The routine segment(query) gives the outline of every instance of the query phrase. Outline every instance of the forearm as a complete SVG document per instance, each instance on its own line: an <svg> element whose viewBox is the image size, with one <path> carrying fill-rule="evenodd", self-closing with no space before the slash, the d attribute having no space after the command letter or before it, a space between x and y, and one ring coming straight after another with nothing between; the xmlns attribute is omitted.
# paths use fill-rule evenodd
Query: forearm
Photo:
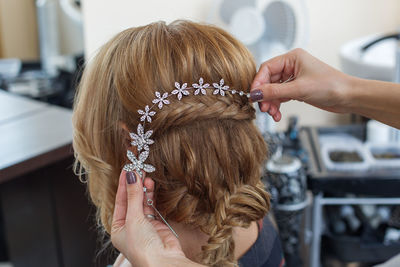
<svg viewBox="0 0 400 267"><path fill-rule="evenodd" d="M349 112L357 114L380 121L386 124L400 129L400 84L372 80L368 80L356 78L353 77L349 82L348 99L347 106Z"/></svg>

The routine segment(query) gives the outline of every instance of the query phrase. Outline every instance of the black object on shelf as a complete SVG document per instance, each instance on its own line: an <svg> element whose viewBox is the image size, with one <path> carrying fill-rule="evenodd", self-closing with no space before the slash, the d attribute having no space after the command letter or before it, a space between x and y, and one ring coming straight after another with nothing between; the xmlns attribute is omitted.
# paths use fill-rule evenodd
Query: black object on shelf
<svg viewBox="0 0 400 267"><path fill-rule="evenodd" d="M400 242L397 243L385 244L381 242L364 242L360 236L336 235L331 234L327 234L323 236L323 243L327 245L327 249L328 249L340 260L344 262L366 262L370 263L372 262L377 263L385 261L390 258L400 253Z"/></svg>

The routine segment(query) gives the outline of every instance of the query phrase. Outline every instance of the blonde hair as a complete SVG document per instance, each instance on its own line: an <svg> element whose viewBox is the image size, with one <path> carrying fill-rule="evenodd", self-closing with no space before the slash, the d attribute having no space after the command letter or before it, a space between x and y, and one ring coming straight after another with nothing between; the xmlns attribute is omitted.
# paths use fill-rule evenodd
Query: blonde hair
<svg viewBox="0 0 400 267"><path fill-rule="evenodd" d="M106 232L110 232L115 199L120 171L126 162L126 150L129 145L129 139L121 127L121 122L134 132L140 119L137 110L151 103L155 91L171 92L175 81L181 82L197 82L200 77L209 82L219 81L222 77L227 85L247 92L256 71L254 60L248 50L228 33L214 26L199 24L187 21L176 21L168 25L159 22L140 27L128 29L118 34L102 47L86 68L75 100L73 122L75 131L73 143L76 157L76 171L80 173L85 170L91 199L98 209L98 218ZM248 227L251 222L262 219L270 209L269 196L260 180L261 167L267 152L266 144L253 122L256 112L246 98L237 95L215 96L208 92L207 96L188 96L179 101L170 97L171 104L166 106L154 116L152 125L154 143L147 162L156 167L156 172L149 174L156 182L155 195L157 207L167 219L199 227L205 233L209 235L208 243L202 247L201 261L205 264L215 266L232 266L237 264L234 256L233 227Z"/></svg>

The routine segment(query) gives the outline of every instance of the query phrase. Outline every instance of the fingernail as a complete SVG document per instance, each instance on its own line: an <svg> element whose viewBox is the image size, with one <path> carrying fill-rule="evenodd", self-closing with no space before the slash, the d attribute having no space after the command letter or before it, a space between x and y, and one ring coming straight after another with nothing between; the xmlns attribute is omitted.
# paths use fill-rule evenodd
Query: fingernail
<svg viewBox="0 0 400 267"><path fill-rule="evenodd" d="M263 94L261 90L257 89L253 90L250 93L250 97L253 102L256 102L263 99Z"/></svg>
<svg viewBox="0 0 400 267"><path fill-rule="evenodd" d="M254 85L254 87L258 87L261 83L259 82L255 82Z"/></svg>
<svg viewBox="0 0 400 267"><path fill-rule="evenodd" d="M128 184L132 184L136 183L137 179L136 178L136 174L133 172L127 172L126 175L126 179Z"/></svg>
<svg viewBox="0 0 400 267"><path fill-rule="evenodd" d="M269 115L270 114L277 112L275 111L275 107L273 106L271 106L268 111Z"/></svg>

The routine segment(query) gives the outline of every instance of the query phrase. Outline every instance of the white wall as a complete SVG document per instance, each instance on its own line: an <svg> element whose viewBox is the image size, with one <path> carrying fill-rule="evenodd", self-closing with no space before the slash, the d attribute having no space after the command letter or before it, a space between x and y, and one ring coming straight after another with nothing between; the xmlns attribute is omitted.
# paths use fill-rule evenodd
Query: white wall
<svg viewBox="0 0 400 267"><path fill-rule="evenodd" d="M310 38L307 50L327 63L339 68L338 53L339 47L349 40L372 33L389 32L400 28L400 0L307 0L310 25ZM144 1L132 0L84 0L83 4L84 16L85 50L89 56L103 43L119 31L129 27L147 24L154 21L163 20L168 22L180 18L185 18L198 21L205 21L212 6L213 0L149 0ZM327 125L348 121L348 116L331 114L306 105L302 103L290 102L282 107L284 120L278 124L278 128L285 127L287 117L291 114L299 115L301 125Z"/></svg>
<svg viewBox="0 0 400 267"><path fill-rule="evenodd" d="M207 12L212 4L212 0L147 0L143 1L137 0L84 0L83 5L85 41L85 50L89 56L100 46L114 35L124 29L135 26L144 25L156 21L162 20L169 22L178 19L189 19L197 21L205 20L207 16Z"/></svg>

